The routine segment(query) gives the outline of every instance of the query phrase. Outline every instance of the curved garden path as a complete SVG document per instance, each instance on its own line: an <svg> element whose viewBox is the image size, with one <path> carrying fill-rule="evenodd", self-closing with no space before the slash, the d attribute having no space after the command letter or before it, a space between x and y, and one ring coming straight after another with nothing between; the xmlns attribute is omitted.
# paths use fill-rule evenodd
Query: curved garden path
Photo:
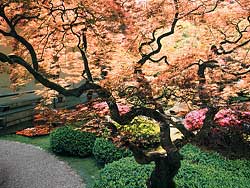
<svg viewBox="0 0 250 188"><path fill-rule="evenodd" d="M0 188L84 188L85 186L80 177L65 163L59 160L53 155L46 152L38 147L21 143L10 141L4 141L0 140Z"/></svg>

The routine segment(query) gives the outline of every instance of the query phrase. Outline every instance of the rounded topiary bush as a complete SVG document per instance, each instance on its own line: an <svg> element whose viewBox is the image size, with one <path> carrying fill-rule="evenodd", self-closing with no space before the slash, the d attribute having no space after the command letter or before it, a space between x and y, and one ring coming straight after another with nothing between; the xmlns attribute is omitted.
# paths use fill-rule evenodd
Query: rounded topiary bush
<svg viewBox="0 0 250 188"><path fill-rule="evenodd" d="M57 129L50 134L50 143L52 151L56 153L67 155L72 155L77 156L84 157L88 156L92 154L92 149L94 145L95 139L96 139L94 134L93 133L77 131L72 128L68 126L66 126Z"/></svg>
<svg viewBox="0 0 250 188"><path fill-rule="evenodd" d="M146 188L146 182L150 175L153 169L154 165L152 164L145 165L141 165L136 162L133 157L126 157L112 163L107 164L100 172L100 174L99 179L96 180L93 188Z"/></svg>
<svg viewBox="0 0 250 188"><path fill-rule="evenodd" d="M132 152L126 149L119 148L115 146L112 142L104 138L97 138L94 145L93 150L93 154L96 160L99 164L105 164L110 163L114 161L118 160L124 157L131 156L132 156Z"/></svg>

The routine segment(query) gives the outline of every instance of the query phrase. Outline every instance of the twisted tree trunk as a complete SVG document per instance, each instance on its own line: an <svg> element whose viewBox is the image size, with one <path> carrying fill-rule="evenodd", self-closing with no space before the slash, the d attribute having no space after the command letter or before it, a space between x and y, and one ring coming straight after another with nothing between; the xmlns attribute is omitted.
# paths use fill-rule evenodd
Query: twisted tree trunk
<svg viewBox="0 0 250 188"><path fill-rule="evenodd" d="M162 156L160 156L154 161L155 163L155 168L151 175L150 179L148 180L147 187L150 188L175 188L176 186L174 180L173 180L179 169L181 165L181 157L178 151L173 151L175 152L172 152Z"/></svg>

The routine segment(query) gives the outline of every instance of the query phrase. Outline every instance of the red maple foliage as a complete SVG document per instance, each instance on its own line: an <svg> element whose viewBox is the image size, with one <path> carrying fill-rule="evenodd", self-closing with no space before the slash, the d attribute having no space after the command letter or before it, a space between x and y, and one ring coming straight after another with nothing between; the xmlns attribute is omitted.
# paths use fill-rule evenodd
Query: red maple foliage
<svg viewBox="0 0 250 188"><path fill-rule="evenodd" d="M49 127L51 126L35 126L31 128L27 128L23 130L19 131L16 132L17 135L28 136L26 137L42 136L47 135L53 130Z"/></svg>
<svg viewBox="0 0 250 188"><path fill-rule="evenodd" d="M250 82L249 48L250 42L250 9L248 0L227 1L217 0L204 0L190 1L166 0L124 1L118 0L98 1L84 0L80 1L68 0L42 0L19 2L3 0L0 4L0 32L1 45L11 47L13 54L0 52L0 61L10 64L11 80L17 85L21 85L31 78L26 71L30 73L39 83L65 96L81 97L82 93L87 93L88 99L99 98L101 103L95 105L97 110L106 115L108 111L103 101L107 104L111 119L122 125L126 125L136 116L143 115L158 121L160 125L160 143L165 153L158 152L148 153L128 142L126 143L133 153L138 162L143 163L156 162L156 168L149 180L148 187L176 187L173 179L180 167L180 157L178 145L173 142L170 135L170 124L179 129L187 140L202 136L206 141L207 132L213 130L215 115L222 109L228 109L240 100L249 100ZM172 115L165 112L168 107L183 101L190 104L197 109L207 108L207 112L202 117L203 126L196 135L185 129L183 123L174 121ZM69 115L66 111L55 110L55 115L51 121L57 119L61 122L83 118L90 109L85 107L79 107ZM50 97L55 92L45 89L41 93ZM126 107L122 107L117 104L117 99L122 100ZM112 127L112 121L108 125ZM163 178L161 174L167 174Z"/></svg>

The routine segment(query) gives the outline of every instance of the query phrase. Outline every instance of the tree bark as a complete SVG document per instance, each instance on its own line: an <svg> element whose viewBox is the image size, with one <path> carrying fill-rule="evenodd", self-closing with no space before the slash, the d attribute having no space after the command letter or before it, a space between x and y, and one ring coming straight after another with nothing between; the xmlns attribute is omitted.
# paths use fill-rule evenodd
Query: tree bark
<svg viewBox="0 0 250 188"><path fill-rule="evenodd" d="M176 186L175 182L173 180L179 169L181 165L181 156L179 152L177 151L175 151L162 156L161 156L154 161L155 163L155 168L150 177L147 183L147 188L175 188Z"/></svg>

